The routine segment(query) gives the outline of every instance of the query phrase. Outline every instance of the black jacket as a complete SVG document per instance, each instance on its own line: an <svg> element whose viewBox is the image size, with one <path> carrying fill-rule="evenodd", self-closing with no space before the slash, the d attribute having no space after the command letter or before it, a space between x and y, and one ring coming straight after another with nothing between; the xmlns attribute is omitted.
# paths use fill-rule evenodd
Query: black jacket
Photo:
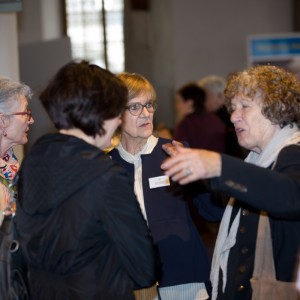
<svg viewBox="0 0 300 300"><path fill-rule="evenodd" d="M19 190L20 194L17 209L16 224L23 252L29 266L31 299L72 300L82 299L86 300L99 299L105 300L134 299L132 291L134 287L145 287L153 284L155 279L153 244L148 229L128 180L127 174L102 151L78 138L59 134L51 134L45 136L38 141L24 160L20 171Z"/></svg>
<svg viewBox="0 0 300 300"><path fill-rule="evenodd" d="M160 138L159 139L151 154L141 155L142 163L142 179L144 199L148 223L155 242L158 248L162 264L162 275L159 281L160 287L199 282L209 282L210 261L206 250L190 214L188 202L189 198L189 190L183 191L182 187L171 181L170 185L151 189L149 185L149 179L165 175L160 164L169 156L162 150L162 145L172 141ZM210 193L203 193L194 199L201 214L209 220L214 220L222 217L223 210L211 203ZM134 179L134 164L129 163L122 159L117 149L110 152L111 157L121 164L127 170L133 185Z"/></svg>
<svg viewBox="0 0 300 300"><path fill-rule="evenodd" d="M212 180L212 187L233 196L238 200L234 204L231 221L241 207L241 217L236 239L236 243L230 251L227 270L227 281L225 295L221 291L222 281L219 281L219 285L218 300L250 300L252 292L250 282L253 272L256 238L258 226L259 213L260 209L269 213L276 276L278 280L285 281L293 281L297 264L300 245L300 145L293 145L283 148L278 157L274 171L256 166L222 154L222 172L221 176Z"/></svg>

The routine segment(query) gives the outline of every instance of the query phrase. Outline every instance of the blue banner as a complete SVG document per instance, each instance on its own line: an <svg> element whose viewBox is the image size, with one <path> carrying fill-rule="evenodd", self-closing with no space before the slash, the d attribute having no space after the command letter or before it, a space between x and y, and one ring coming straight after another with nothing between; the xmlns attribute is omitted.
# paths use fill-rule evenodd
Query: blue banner
<svg viewBox="0 0 300 300"><path fill-rule="evenodd" d="M250 53L249 53L252 58L272 57L281 56L287 56L300 55L300 37L286 37L282 38L278 37L279 38L255 38L249 41L250 45Z"/></svg>

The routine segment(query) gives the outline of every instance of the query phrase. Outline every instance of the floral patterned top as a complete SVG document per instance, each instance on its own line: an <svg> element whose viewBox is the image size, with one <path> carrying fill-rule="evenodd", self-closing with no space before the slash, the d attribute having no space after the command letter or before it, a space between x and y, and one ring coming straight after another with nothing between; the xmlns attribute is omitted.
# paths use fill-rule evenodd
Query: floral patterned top
<svg viewBox="0 0 300 300"><path fill-rule="evenodd" d="M17 158L14 153L12 148L7 151L7 153L1 158L0 159L0 176L1 176L9 181L11 181L15 177L17 172L19 168L19 164ZM0 183L0 208L1 216L3 211L4 211L8 204L10 199L10 193L8 189L4 184Z"/></svg>

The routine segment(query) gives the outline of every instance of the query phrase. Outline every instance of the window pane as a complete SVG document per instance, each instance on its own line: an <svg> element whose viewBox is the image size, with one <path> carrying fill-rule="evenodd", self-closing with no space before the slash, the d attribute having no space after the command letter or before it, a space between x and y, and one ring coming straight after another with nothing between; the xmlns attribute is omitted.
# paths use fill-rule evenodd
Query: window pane
<svg viewBox="0 0 300 300"><path fill-rule="evenodd" d="M105 67L105 57L104 32L102 16L102 0L66 0L67 29L67 33L71 40L72 50L72 57L75 59L86 59L102 67ZM116 73L120 72L124 70L124 46L123 23L123 15L124 5L123 0L104 0L106 20L106 34L108 69Z"/></svg>

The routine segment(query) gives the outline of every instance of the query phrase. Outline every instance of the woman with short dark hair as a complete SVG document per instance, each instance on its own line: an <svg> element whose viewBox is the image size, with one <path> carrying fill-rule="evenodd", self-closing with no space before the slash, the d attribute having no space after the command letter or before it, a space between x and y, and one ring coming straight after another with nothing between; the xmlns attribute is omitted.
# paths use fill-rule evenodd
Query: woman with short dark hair
<svg viewBox="0 0 300 300"><path fill-rule="evenodd" d="M180 141L184 141L188 143L190 147L206 149L221 152L225 151L226 128L222 121L215 115L206 111L205 105L206 95L205 90L197 85L196 83L188 83L176 91L176 108L178 115L183 116L176 126L174 134L174 139Z"/></svg>
<svg viewBox="0 0 300 300"><path fill-rule="evenodd" d="M20 171L19 198L17 205L18 213L16 217L16 224L23 253L29 269L29 286L32 299L41 300L45 299L70 300L78 299L90 300L95 299L110 300L134 299L133 289L152 285L155 278L153 245L147 226L129 182L126 172L114 162L102 151L110 145L112 135L121 122L120 116L127 101L127 89L117 77L108 71L87 62L71 62L60 69L40 96L40 100L57 128L59 133L48 134L39 139L25 158Z"/></svg>

